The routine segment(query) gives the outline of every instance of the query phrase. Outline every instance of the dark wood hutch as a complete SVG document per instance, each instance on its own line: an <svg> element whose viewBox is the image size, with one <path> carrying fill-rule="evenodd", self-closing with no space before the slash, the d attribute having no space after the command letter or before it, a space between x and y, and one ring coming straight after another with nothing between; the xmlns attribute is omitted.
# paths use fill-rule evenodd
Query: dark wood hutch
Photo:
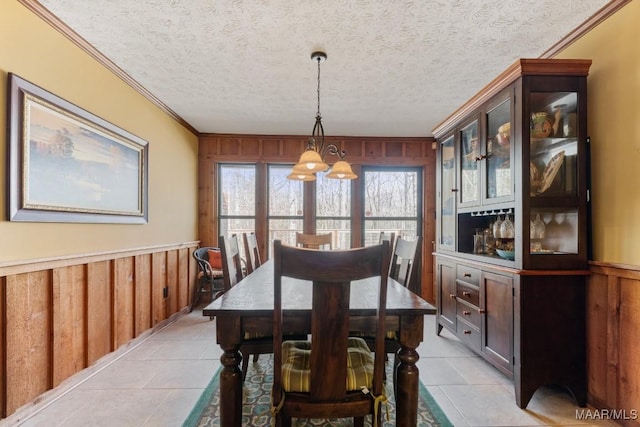
<svg viewBox="0 0 640 427"><path fill-rule="evenodd" d="M539 386L547 384L565 385L582 407L586 403L585 323L585 281L588 274L587 251L588 198L587 81L591 60L520 59L433 130L437 143L436 212L436 266L437 332L447 328L495 367L514 380L516 403L524 409Z"/></svg>

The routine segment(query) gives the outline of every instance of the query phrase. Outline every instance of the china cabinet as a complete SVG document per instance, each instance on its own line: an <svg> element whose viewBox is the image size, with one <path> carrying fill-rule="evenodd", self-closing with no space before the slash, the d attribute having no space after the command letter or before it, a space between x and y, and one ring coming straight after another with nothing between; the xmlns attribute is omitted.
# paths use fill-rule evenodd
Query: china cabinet
<svg viewBox="0 0 640 427"><path fill-rule="evenodd" d="M437 317L438 333L447 328L502 372L513 378L517 404L524 408L540 385L550 384L564 385L581 406L586 403L585 338L585 277L588 273L587 258L587 209L589 195L587 181L588 139L586 134L587 78L591 60L520 59L432 131L438 142L436 249Z"/></svg>

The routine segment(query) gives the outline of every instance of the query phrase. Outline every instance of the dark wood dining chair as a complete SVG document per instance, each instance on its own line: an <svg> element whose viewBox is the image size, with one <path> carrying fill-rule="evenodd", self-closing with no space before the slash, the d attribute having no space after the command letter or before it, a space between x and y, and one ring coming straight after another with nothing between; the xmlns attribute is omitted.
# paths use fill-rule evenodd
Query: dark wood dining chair
<svg viewBox="0 0 640 427"><path fill-rule="evenodd" d="M243 277L241 262L238 245L237 237L234 233L231 237L219 236L219 243L222 254L222 262L224 277L225 291L237 284ZM273 339L271 335L263 336L252 335L252 336L246 335L239 350L242 356L242 376L243 382L246 377L250 355L253 355L254 362L258 360L260 354L272 354Z"/></svg>
<svg viewBox="0 0 640 427"><path fill-rule="evenodd" d="M219 237L219 244L221 252L224 286L224 290L227 291L243 278L243 274L237 236L233 234L229 238L222 236Z"/></svg>
<svg viewBox="0 0 640 427"><path fill-rule="evenodd" d="M389 276L411 290L419 295L421 295L413 289L419 289L417 269L419 265L421 236L412 242L399 237L395 243L389 272ZM394 369L394 374L398 363L397 352L401 347L398 341L397 334L400 332L391 330L386 332L385 337L385 352L389 354L394 354L394 359L393 363ZM352 335L361 336L368 344L373 351L375 337L368 333L360 331L353 331Z"/></svg>
<svg viewBox="0 0 640 427"><path fill-rule="evenodd" d="M246 268L247 274L250 274L262 264L257 242L257 239L254 232L249 233L243 233L243 240L246 259Z"/></svg>
<svg viewBox="0 0 640 427"><path fill-rule="evenodd" d="M321 234L307 234L296 232L296 246L300 246L304 248L317 249L332 249L332 237L331 233Z"/></svg>
<svg viewBox="0 0 640 427"><path fill-rule="evenodd" d="M396 240L391 265L390 276L413 292L420 296L421 294L421 287L418 281L418 276L421 254L421 243L422 239L419 235L415 240L411 241L403 239L400 237Z"/></svg>
<svg viewBox="0 0 640 427"><path fill-rule="evenodd" d="M391 250L392 254L393 253L395 241L395 232L391 232L381 231L379 237L379 244L383 242L384 241L389 241Z"/></svg>
<svg viewBox="0 0 640 427"><path fill-rule="evenodd" d="M364 426L364 416L377 414L379 426L382 412L379 406L384 397L383 375L385 362L384 343L384 328L386 313L387 284L390 259L389 243L344 251L319 251L282 245L278 239L274 243L274 370L272 395L276 426L290 427L292 418L354 418L354 426ZM311 341L283 341L283 303L281 299L283 281L285 277L307 280L312 288ZM373 277L372 286L377 288L378 307L375 322L376 331L375 350L371 352L362 338L349 336L350 281ZM363 393L362 387L366 387L368 394Z"/></svg>

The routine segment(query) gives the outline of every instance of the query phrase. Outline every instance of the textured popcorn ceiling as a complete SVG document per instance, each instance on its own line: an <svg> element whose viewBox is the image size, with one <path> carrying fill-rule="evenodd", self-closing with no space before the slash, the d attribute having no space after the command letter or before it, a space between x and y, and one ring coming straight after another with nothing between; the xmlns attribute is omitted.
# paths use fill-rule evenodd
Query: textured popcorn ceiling
<svg viewBox="0 0 640 427"><path fill-rule="evenodd" d="M153 0L39 0L44 6L192 126L200 132L305 135L311 132L316 111L316 63L309 58L312 51L325 50L329 59L321 65L321 111L326 135L429 136L434 127L518 58L539 56L607 4L607 0Z"/></svg>

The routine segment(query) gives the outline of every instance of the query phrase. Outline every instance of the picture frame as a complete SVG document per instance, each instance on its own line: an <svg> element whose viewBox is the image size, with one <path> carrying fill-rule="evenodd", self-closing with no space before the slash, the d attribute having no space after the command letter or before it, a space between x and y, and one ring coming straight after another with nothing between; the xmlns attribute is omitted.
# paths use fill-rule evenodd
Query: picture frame
<svg viewBox="0 0 640 427"><path fill-rule="evenodd" d="M10 72L8 76L7 179L7 216L10 221L143 224L148 223L148 142Z"/></svg>

